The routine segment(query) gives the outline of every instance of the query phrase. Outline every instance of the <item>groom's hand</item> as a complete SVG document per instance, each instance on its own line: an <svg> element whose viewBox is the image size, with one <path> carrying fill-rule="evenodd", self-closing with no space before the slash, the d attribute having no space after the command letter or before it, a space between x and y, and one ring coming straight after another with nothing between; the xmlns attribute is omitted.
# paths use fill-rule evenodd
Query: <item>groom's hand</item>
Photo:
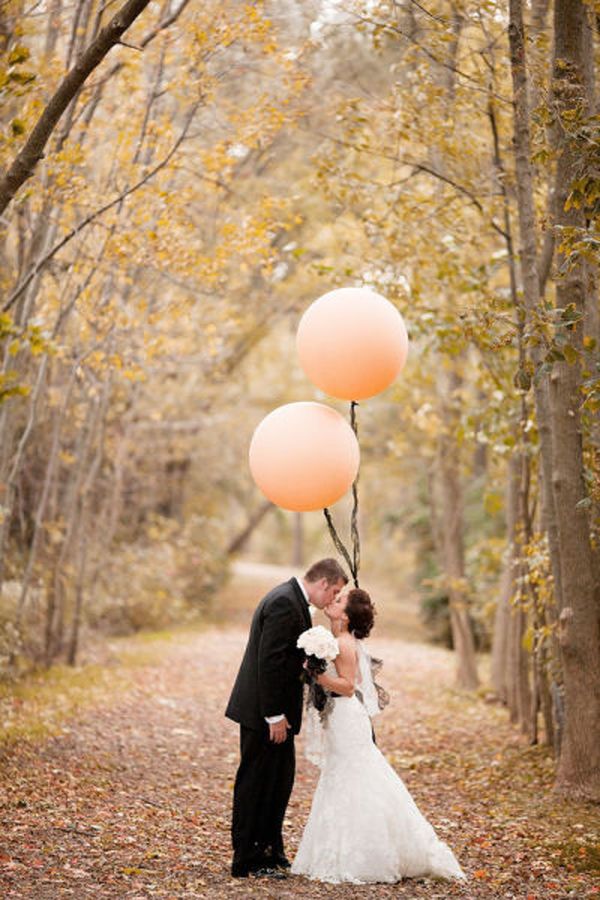
<svg viewBox="0 0 600 900"><path fill-rule="evenodd" d="M284 743L287 737L287 732L291 727L285 715L284 718L276 723L269 725L269 736L271 741L275 743Z"/></svg>

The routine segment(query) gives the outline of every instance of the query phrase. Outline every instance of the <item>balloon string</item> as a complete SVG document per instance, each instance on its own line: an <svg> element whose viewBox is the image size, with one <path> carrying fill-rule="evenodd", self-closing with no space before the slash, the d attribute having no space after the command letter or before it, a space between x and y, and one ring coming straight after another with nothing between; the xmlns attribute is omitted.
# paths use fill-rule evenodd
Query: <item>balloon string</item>
<svg viewBox="0 0 600 900"><path fill-rule="evenodd" d="M353 502L353 506L351 516L351 536L353 547L353 560L354 566L353 571L353 575L356 587L358 587L358 573L360 565L360 539L358 527L358 511L359 507L358 488L359 473L357 470L357 474L352 486ZM350 422L358 443L358 430L356 414L356 408L359 404L352 400L350 408Z"/></svg>
<svg viewBox="0 0 600 900"><path fill-rule="evenodd" d="M326 521L335 547L342 555L346 561L351 573L355 587L359 587L358 574L360 563L360 539L358 527L358 510L359 506L358 493L358 472L352 486L353 504L351 515L351 523L352 557L339 536L328 508L323 510ZM355 409L359 404L352 400L350 408L350 420L351 426L358 440L358 430Z"/></svg>
<svg viewBox="0 0 600 900"><path fill-rule="evenodd" d="M323 510L333 542L336 548L343 556L347 563L352 575L355 586L358 587L357 574L354 569L353 559L351 557L338 534L329 511L328 508L324 508Z"/></svg>

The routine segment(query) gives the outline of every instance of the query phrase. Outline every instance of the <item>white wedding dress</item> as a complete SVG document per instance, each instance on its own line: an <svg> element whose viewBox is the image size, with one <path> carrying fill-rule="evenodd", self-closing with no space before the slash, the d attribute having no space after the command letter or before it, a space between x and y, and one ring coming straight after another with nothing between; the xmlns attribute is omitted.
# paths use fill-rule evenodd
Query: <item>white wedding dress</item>
<svg viewBox="0 0 600 900"><path fill-rule="evenodd" d="M406 877L426 876L461 879L466 877L449 847L437 838L433 828L421 813L402 781L373 742L370 716L378 712L377 695L372 679L369 659L361 643L357 641L358 664L357 686L361 696L333 698L331 710L323 726L314 708L308 709L306 727L306 756L322 768L311 810L292 868L292 873L329 883L347 882L354 883L397 882ZM336 675L331 664L330 673Z"/></svg>

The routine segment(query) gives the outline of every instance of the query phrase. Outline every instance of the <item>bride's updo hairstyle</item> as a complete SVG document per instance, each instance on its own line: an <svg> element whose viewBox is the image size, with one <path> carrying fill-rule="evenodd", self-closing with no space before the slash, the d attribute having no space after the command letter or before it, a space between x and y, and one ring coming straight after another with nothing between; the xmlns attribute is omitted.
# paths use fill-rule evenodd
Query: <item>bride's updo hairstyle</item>
<svg viewBox="0 0 600 900"><path fill-rule="evenodd" d="M372 629L376 610L374 605L368 593L360 588L354 588L348 592L345 612L348 619L348 630L358 639L363 639L367 637Z"/></svg>

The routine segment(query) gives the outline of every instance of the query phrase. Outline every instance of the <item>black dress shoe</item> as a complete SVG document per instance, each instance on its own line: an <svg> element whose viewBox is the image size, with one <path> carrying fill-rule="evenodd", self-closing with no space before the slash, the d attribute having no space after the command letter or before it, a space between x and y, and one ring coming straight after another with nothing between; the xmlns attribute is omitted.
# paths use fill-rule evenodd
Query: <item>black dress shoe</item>
<svg viewBox="0 0 600 900"><path fill-rule="evenodd" d="M263 854L258 855L238 861L234 860L231 867L231 877L247 877L252 874L256 870L274 866L270 858Z"/></svg>
<svg viewBox="0 0 600 900"><path fill-rule="evenodd" d="M284 869L291 869L291 863L284 854L275 854L269 858L269 862L268 865L274 867Z"/></svg>
<svg viewBox="0 0 600 900"><path fill-rule="evenodd" d="M278 880L285 879L287 878L287 874L279 868L268 866L264 866L249 873L250 877L259 878L268 878Z"/></svg>
<svg viewBox="0 0 600 900"><path fill-rule="evenodd" d="M249 875L249 869L245 867L241 866L233 865L231 869L231 876L235 878L247 878Z"/></svg>

